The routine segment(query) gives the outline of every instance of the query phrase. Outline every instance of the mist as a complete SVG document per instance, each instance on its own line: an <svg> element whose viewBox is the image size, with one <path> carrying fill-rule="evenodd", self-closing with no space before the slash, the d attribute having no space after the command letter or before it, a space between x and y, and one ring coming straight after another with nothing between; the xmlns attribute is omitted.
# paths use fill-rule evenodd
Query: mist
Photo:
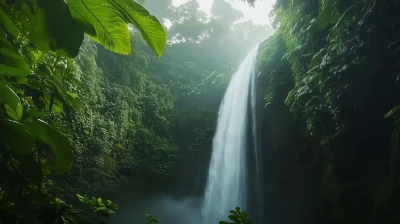
<svg viewBox="0 0 400 224"><path fill-rule="evenodd" d="M154 216L163 223L168 224L202 224L201 211L202 197L190 196L184 197L182 198L165 195L161 195L156 197L153 196L137 202L129 203L123 205L120 210L111 221L116 224L123 223L145 223L146 218L145 214L150 214Z"/></svg>

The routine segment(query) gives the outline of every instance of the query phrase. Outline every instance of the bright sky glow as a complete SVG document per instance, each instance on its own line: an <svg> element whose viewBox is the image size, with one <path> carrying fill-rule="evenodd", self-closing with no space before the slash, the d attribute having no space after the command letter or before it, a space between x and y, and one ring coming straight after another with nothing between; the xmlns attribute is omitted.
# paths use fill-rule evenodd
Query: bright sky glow
<svg viewBox="0 0 400 224"><path fill-rule="evenodd" d="M269 18L269 12L271 11L273 4L277 1L275 0L257 0L255 4L255 7L250 7L247 3L240 0L225 0L232 4L234 8L238 9L242 11L244 15L244 20L251 20L256 24L268 24L270 23ZM206 12L209 12L212 5L213 0L196 0L199 2L200 6L201 9ZM174 6L179 5L183 3L189 1L187 0L172 0Z"/></svg>

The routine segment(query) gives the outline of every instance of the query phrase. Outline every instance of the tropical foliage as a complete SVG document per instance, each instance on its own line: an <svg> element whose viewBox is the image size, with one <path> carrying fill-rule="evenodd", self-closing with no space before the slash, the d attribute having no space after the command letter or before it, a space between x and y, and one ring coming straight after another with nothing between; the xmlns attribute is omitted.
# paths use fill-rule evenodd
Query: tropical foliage
<svg viewBox="0 0 400 224"><path fill-rule="evenodd" d="M231 210L229 211L230 215L227 217L233 222L220 221L219 224L252 224L251 220L248 217L246 212L241 211L239 207L237 207L233 210Z"/></svg>
<svg viewBox="0 0 400 224"><path fill-rule="evenodd" d="M128 28L128 24L132 24L140 31L144 38L159 57L164 49L166 38L164 30L156 18L148 13L143 7L134 1L124 0L125 1L103 0L74 0L64 1L58 0L54 1L46 0L23 0L10 3L8 1L2 0L1 6L15 24L17 24L17 28L35 47L43 52L54 51L67 56L72 57L77 56L84 37L84 33L90 36L94 40L112 51L122 54L130 54L130 40Z"/></svg>
<svg viewBox="0 0 400 224"><path fill-rule="evenodd" d="M389 1L342 1L320 0L294 1L278 0L272 15L277 31L274 36L260 46L258 69L261 74L258 85L259 93L265 96L264 120L262 125L266 156L279 159L279 164L268 158L269 170L279 170L279 177L271 171L267 174L272 176L266 181L280 186L280 190L268 195L269 208L274 208L265 217L268 222L291 222L290 215L284 214L288 218L282 218L280 210L286 207L280 200L283 196L288 201L302 201L302 206L310 208L305 211L298 207L291 211L302 211L305 217L296 219L297 223L391 223L398 219L398 214L394 211L400 206L394 199L398 193L398 182L394 176L398 171L398 126L397 115L399 99L398 77L399 55L397 50L398 46L400 21L397 13L399 6L397 2ZM313 216L313 220L306 218ZM301 191L295 189L306 189Z"/></svg>
<svg viewBox="0 0 400 224"><path fill-rule="evenodd" d="M202 186L193 187L191 176L202 166L201 172L204 177L219 103L230 76L245 52L268 34L268 27L255 25L249 22L238 22L242 14L222 1L215 3L211 19L202 14L195 0L174 8L167 0L161 7L160 19L170 21L172 26L166 29L148 11L135 1L93 0L22 0L12 1L0 0L0 103L0 130L1 134L0 173L0 221L8 223L28 223L33 220L45 223L101 223L118 209L111 201L74 194L100 193L108 189L115 194L123 188L128 196L139 186L134 180L146 180L146 186L156 183L168 183L180 176L184 177L182 188L188 188L198 193L202 191ZM231 44L237 49L225 48L226 44ZM225 9L230 10L229 16L223 15ZM159 59L165 48L164 58ZM104 48L120 54L112 54ZM147 222L155 222L150 216ZM61 198L74 204L65 203ZM149 5L150 12L155 9ZM155 54L149 53L149 47Z"/></svg>
<svg viewBox="0 0 400 224"><path fill-rule="evenodd" d="M81 202L88 205L88 210L76 208L52 196L52 191L56 188L48 177L50 175L64 174L70 167L72 162L72 145L67 135L71 132L62 125L63 119L71 110L80 108L80 101L76 93L80 83L75 75L76 69L75 62L67 57L75 57L78 53L85 32L93 39L116 52L124 54L130 53L129 35L127 23L132 23L141 33L152 49L160 56L166 43L164 30L155 17L151 16L143 7L132 1L120 2L107 7L99 1L39 1L0 1L1 30L0 69L0 102L2 103L0 111L1 148L0 155L1 177L0 190L2 201L0 206L1 220L8 223L26 222L35 218L45 223L61 222L65 223L93 219L103 222L90 213L98 213L106 218L118 208L110 200L103 203L101 198L90 200L86 197L78 197ZM117 25L107 20L111 17L100 17L100 15L109 15L113 13L112 17L121 21ZM100 3L104 8L92 7ZM123 50L128 45L129 50ZM34 213L39 208L39 213Z"/></svg>

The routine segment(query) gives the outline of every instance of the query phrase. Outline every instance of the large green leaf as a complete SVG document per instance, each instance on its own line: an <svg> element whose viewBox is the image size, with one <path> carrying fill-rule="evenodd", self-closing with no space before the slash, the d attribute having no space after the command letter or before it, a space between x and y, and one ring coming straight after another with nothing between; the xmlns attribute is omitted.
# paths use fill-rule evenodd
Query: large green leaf
<svg viewBox="0 0 400 224"><path fill-rule="evenodd" d="M4 104L5 110L6 108L6 113L14 120L18 121L21 120L22 116L23 110L22 106L20 107L15 108L7 104Z"/></svg>
<svg viewBox="0 0 400 224"><path fill-rule="evenodd" d="M10 34L15 38L19 35L19 31L18 30L14 24L4 11L0 8L0 25Z"/></svg>
<svg viewBox="0 0 400 224"><path fill-rule="evenodd" d="M29 71L28 73L26 70L19 68L9 66L2 64L0 64L0 75L11 76L23 77L29 75ZM2 56L1 53L0 56Z"/></svg>
<svg viewBox="0 0 400 224"><path fill-rule="evenodd" d="M29 75L30 71L30 67L26 62L22 56L13 49L13 45L11 43L8 39L8 36L5 30L6 29L1 26L0 27L0 75L13 76L18 76L20 77ZM11 29L13 28L9 28L7 29ZM14 32L15 35L15 31L11 31Z"/></svg>
<svg viewBox="0 0 400 224"><path fill-rule="evenodd" d="M52 127L45 122L40 120L30 122L25 124L36 140L37 141L42 142L49 146L53 157L53 164L51 164L52 169L57 173L62 174L68 170L72 162L72 148L68 138Z"/></svg>
<svg viewBox="0 0 400 224"><path fill-rule="evenodd" d="M24 155L30 154L34 146L34 139L33 137L28 130L24 125L18 122L10 120L0 120L0 131L1 135L0 138L10 146L17 154Z"/></svg>
<svg viewBox="0 0 400 224"><path fill-rule="evenodd" d="M6 85L2 83L0 83L0 102L6 103L5 104L6 111L9 116L15 120L20 120L22 116L23 108L19 98L15 92L10 88Z"/></svg>
<svg viewBox="0 0 400 224"><path fill-rule="evenodd" d="M80 23L84 30L90 37L104 46L108 49L114 52L127 55L131 53L129 34L127 23L122 18L120 13L106 0L68 0L67 3L70 9L72 16Z"/></svg>
<svg viewBox="0 0 400 224"><path fill-rule="evenodd" d="M32 154L30 155L18 156L12 161L14 166L15 166L21 175L25 177L30 179L36 186L41 187L43 182L43 176L42 165Z"/></svg>
<svg viewBox="0 0 400 224"><path fill-rule="evenodd" d="M82 29L76 24L72 17L68 7L63 0L30 0L28 5L26 1L7 1L1 0L0 5L7 9L6 11L20 32L25 36L39 49L43 51L59 51L64 53L70 57L75 57L79 52L80 45L82 44L84 34Z"/></svg>
<svg viewBox="0 0 400 224"><path fill-rule="evenodd" d="M45 20L48 33L51 37L50 41L50 45L52 50L56 50L61 49L65 51L69 57L74 57L78 55L80 47L83 41L84 35L83 29L77 25L75 21L72 17L68 7L64 0L37 0L38 6L43 10L46 20Z"/></svg>
<svg viewBox="0 0 400 224"><path fill-rule="evenodd" d="M166 37L165 32L159 21L140 5L132 0L67 0L68 5L70 8L72 16L79 22L84 29L85 32L95 40L114 52L127 55L131 53L129 34L127 23L132 23L141 33L151 48L155 51L158 56L162 54L166 41Z"/></svg>
<svg viewBox="0 0 400 224"><path fill-rule="evenodd" d="M166 42L166 35L164 30L162 26L157 19L157 18L149 14L149 12L143 7L134 1L132 0L109 0L109 1L121 14L126 22L133 24L141 33L143 37L149 45L156 53L160 57L163 52Z"/></svg>

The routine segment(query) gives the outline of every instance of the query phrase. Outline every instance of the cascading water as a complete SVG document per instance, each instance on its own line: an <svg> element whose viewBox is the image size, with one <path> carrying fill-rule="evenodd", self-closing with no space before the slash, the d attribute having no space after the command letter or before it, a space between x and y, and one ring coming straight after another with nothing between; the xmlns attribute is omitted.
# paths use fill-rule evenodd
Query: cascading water
<svg viewBox="0 0 400 224"><path fill-rule="evenodd" d="M247 200L252 203L252 208L247 208L251 210L251 214L253 223L262 223L263 195L262 169L262 155L260 139L258 137L260 132L259 129L259 121L257 120L259 116L259 105L262 105L262 102L259 102L257 91L257 78L254 69L251 77L250 93L251 115L250 117L252 121L251 125L251 129L250 133L252 142L251 147L252 145L253 150L250 150L248 161L252 161L248 166L251 176L248 181L252 187L249 192L251 199Z"/></svg>
<svg viewBox="0 0 400 224"><path fill-rule="evenodd" d="M239 206L243 209L246 209L246 191L247 193L246 184L246 161L248 104L250 81L254 71L254 66L258 48L254 48L248 55L242 63L237 71L233 76L231 81L227 89L219 110L219 117L215 135L213 141L213 150L209 169L209 173L202 212L204 224L218 223L218 221L225 220L229 210Z"/></svg>

